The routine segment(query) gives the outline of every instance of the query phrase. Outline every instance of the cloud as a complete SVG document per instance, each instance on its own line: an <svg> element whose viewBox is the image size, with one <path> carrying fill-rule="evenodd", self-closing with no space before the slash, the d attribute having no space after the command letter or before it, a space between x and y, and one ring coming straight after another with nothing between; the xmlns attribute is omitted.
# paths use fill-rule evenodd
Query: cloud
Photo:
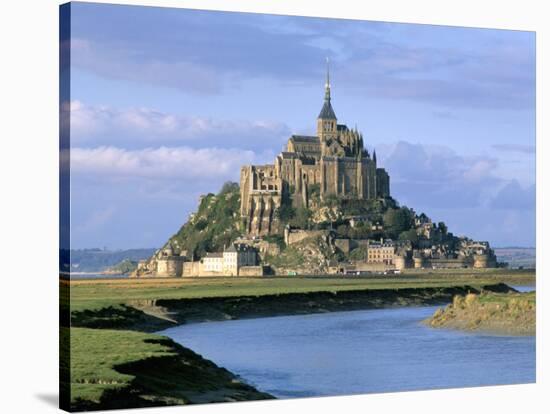
<svg viewBox="0 0 550 414"><path fill-rule="evenodd" d="M217 94L229 87L238 87L239 83L250 78L276 78L280 80L295 80L297 76L303 80L309 76L312 67L310 62L319 62L318 73L322 72L322 63L326 53L322 49L306 44L313 35L305 33L274 33L264 29L258 24L262 18L255 14L202 11L198 10L142 8L112 5L90 5L82 4L75 7L73 13L73 39L77 40L73 52L74 65L105 77L135 81L174 88L190 93ZM278 19L288 19L280 15Z"/></svg>
<svg viewBox="0 0 550 414"><path fill-rule="evenodd" d="M450 209L478 207L488 202L494 194L496 187L503 181L492 173L498 164L498 159L479 156L466 157L458 154L449 148L441 146L428 146L401 141L394 145L380 148L378 153L381 165L389 171L391 179L392 192L398 200L410 206L422 208L445 208Z"/></svg>
<svg viewBox="0 0 550 414"><path fill-rule="evenodd" d="M510 152L524 154L535 154L536 150L535 146L531 145L509 144L496 144L491 147L498 151L506 152Z"/></svg>
<svg viewBox="0 0 550 414"><path fill-rule="evenodd" d="M71 173L83 175L103 180L140 179L168 180L217 179L235 175L240 169L241 165L250 164L267 158L270 154L258 155L251 151L210 148L196 149L185 147L178 147L172 148L166 147L131 150L108 146L93 148L72 148L71 153Z"/></svg>
<svg viewBox="0 0 550 414"><path fill-rule="evenodd" d="M498 30L386 23L333 19L322 19L286 16L264 16L255 14L144 8L110 5L82 5L75 6L73 45L73 62L75 66L109 78L121 79L173 88L189 93L218 94L237 87L251 79L313 86L323 75L324 56L331 56L335 83L348 90L375 98L413 100L446 107L532 109L535 103L535 45L533 33Z"/></svg>
<svg viewBox="0 0 550 414"><path fill-rule="evenodd" d="M525 188L521 186L516 180L512 180L503 187L500 190L496 196L491 200L491 207L497 209L509 210L513 209L520 210L534 210L536 202L536 192L535 185L532 185Z"/></svg>
<svg viewBox="0 0 550 414"><path fill-rule="evenodd" d="M523 185L514 179L506 179L498 174L501 159L484 156L464 156L446 147L416 144L402 141L395 144L377 147L378 163L389 171L392 196L404 205L427 214L435 221L445 221L453 233L483 240L488 240L494 245L533 245L535 241L535 184Z"/></svg>
<svg viewBox="0 0 550 414"><path fill-rule="evenodd" d="M214 68L196 63L183 60L169 62L157 59L151 59L135 58L142 55L139 51L130 49L126 46L108 46L86 39L76 39L71 40L71 55L75 67L89 70L103 77L126 80L154 85L176 88L190 93L207 94L216 94L221 92L224 82L223 72L217 72Z"/></svg>
<svg viewBox="0 0 550 414"><path fill-rule="evenodd" d="M78 145L117 145L132 148L179 144L184 143L189 146L232 148L241 148L261 152L270 148L278 151L290 134L290 129L283 123L267 120L225 120L168 113L147 108L139 108L119 109L107 106L97 106L89 105L77 100L70 102L71 112L71 141Z"/></svg>
<svg viewBox="0 0 550 414"><path fill-rule="evenodd" d="M371 67L376 67L377 63L369 60L365 60L343 69L341 76L347 88L352 88L357 93L366 94L374 98L412 100L418 102L426 102L443 107L513 109L526 109L534 107L534 96L535 92L534 75L531 83L527 84L523 82L492 82L483 77L479 77L474 73L467 75L448 69L447 78L439 78L428 73L414 74L417 70L412 68L410 73L405 73L404 67L399 70L400 74L390 71L386 73L372 73Z"/></svg>

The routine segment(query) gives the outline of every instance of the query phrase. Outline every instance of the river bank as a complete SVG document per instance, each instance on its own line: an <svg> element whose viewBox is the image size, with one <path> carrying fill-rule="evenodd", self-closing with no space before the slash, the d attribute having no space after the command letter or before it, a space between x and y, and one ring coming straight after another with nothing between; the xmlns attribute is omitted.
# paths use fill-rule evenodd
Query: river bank
<svg viewBox="0 0 550 414"><path fill-rule="evenodd" d="M508 286L498 283L511 275L506 274L501 278L459 276L455 278L419 277L362 279L308 278L185 280L131 280L61 281L60 289L62 325L71 327L70 341L81 336L80 346L71 346L70 364L62 378L64 386L71 401L65 401L63 406L74 409L131 408L155 405L170 405L266 398L271 396L243 383L237 376L164 337L149 334L180 325L206 321L253 318L267 316L320 313L350 310L442 304L450 302L455 295L485 290L508 291ZM162 346L165 352L179 355L162 355L162 358L175 358L188 367L186 371L176 371L169 375L166 370L158 370L158 359L150 360L148 353L130 355L129 351L134 348L144 350L150 343ZM99 344L111 354L119 356L118 360L104 363L104 356L95 357L94 344ZM513 280L534 281L534 274L511 274ZM112 380L112 372L128 376L125 381ZM210 376L202 376L203 364L208 364ZM80 362L82 366L75 364L83 354L93 356ZM87 373L87 377L78 379L78 371ZM62 340L62 346L68 347L68 339ZM147 335L141 339L128 334ZM167 394L162 390L172 390Z"/></svg>
<svg viewBox="0 0 550 414"><path fill-rule="evenodd" d="M335 291L325 291L301 293L287 293L271 295L215 297L208 298L156 299L133 299L123 305L97 309L71 312L71 326L101 329L113 329L136 330L144 332L154 332L173 326L188 323L277 316L398 307L430 305L438 305L449 303L455 296L486 291L499 292L513 291L508 285L500 283L474 287L470 285L443 287L418 287L389 289L370 289Z"/></svg>
<svg viewBox="0 0 550 414"><path fill-rule="evenodd" d="M234 374L164 336L147 334L130 331L116 331L101 329L73 328L62 330L62 336L69 336L70 350L70 371L65 374L71 380L60 384L69 397L61 403L72 411L82 411L193 404L211 402L223 402L271 399L271 395L261 392L244 382Z"/></svg>
<svg viewBox="0 0 550 414"><path fill-rule="evenodd" d="M433 328L448 328L469 331L476 331L504 335L524 335L531 336L536 334L536 292L521 293L515 292L502 293L484 292L477 294L473 292L464 296L460 295L455 296L452 303L445 308L438 309L433 315L424 322Z"/></svg>

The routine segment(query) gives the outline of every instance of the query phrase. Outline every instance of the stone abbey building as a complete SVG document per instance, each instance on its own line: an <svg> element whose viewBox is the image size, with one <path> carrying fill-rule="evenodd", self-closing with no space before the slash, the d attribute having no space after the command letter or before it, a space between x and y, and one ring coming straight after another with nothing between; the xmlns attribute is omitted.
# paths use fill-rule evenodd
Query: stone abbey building
<svg viewBox="0 0 550 414"><path fill-rule="evenodd" d="M241 215L249 235L259 236L281 231L274 212L284 203L290 203L294 207L310 207L318 200L323 200L330 195L342 198L369 199L390 197L390 180L386 170L377 167L376 153L370 154L364 147L362 133L337 122L337 118L331 104L331 96L329 72L327 67L324 102L318 117L315 136L293 135L289 138L286 149L276 157L274 164L266 165L248 165L241 168L240 180L241 202Z"/></svg>

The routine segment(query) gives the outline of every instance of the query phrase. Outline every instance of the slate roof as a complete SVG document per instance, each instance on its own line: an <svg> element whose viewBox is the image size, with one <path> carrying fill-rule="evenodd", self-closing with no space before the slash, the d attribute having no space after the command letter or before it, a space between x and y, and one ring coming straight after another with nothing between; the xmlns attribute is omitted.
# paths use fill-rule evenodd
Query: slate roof
<svg viewBox="0 0 550 414"><path fill-rule="evenodd" d="M223 257L223 253L221 252L209 252L206 254L206 258L219 258Z"/></svg>
<svg viewBox="0 0 550 414"><path fill-rule="evenodd" d="M290 139L294 141L295 142L302 142L315 143L319 143L319 138L316 136L296 135L292 135Z"/></svg>
<svg viewBox="0 0 550 414"><path fill-rule="evenodd" d="M334 111L332 107L329 99L325 99L323 106L320 113L318 117L318 119L331 119L335 120L337 119Z"/></svg>

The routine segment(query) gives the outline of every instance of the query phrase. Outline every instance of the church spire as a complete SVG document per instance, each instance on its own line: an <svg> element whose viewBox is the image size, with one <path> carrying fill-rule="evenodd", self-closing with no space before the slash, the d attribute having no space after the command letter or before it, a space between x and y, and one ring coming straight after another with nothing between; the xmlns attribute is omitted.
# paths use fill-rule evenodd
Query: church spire
<svg viewBox="0 0 550 414"><path fill-rule="evenodd" d="M331 97L330 94L330 82L329 63L329 59L330 58L326 57L326 74L325 93L325 102L331 103L330 102Z"/></svg>
<svg viewBox="0 0 550 414"><path fill-rule="evenodd" d="M376 164L377 159L376 155L376 151L374 149L373 152L373 160Z"/></svg>
<svg viewBox="0 0 550 414"><path fill-rule="evenodd" d="M329 62L328 56L326 59L326 75L325 92L324 103L318 118L319 119L336 120L336 116L333 109L331 105L330 83Z"/></svg>

